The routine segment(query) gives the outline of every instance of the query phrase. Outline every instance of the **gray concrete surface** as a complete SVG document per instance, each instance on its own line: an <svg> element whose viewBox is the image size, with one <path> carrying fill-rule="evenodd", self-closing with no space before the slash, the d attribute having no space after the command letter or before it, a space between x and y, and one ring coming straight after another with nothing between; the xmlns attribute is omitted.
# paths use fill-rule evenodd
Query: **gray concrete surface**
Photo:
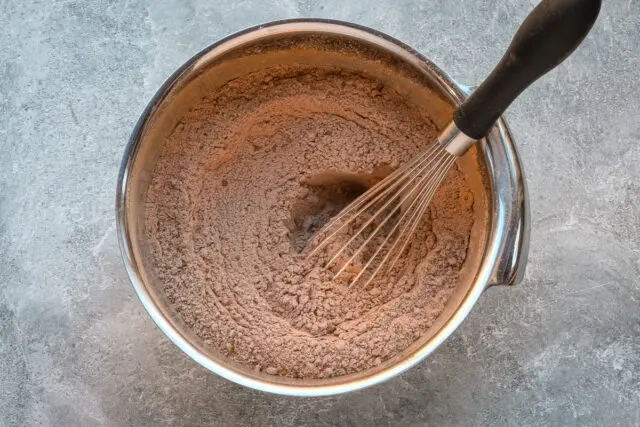
<svg viewBox="0 0 640 427"><path fill-rule="evenodd" d="M427 54L462 83L478 82L498 59L515 29L535 1L254 0L234 1L176 0L144 3L138 0L94 1L0 1L0 426L295 425L450 425L455 426L516 425L640 426L640 2L636 0L607 0L593 34L563 67L536 84L513 105L508 114L523 157L531 195L533 221L530 260L525 281L518 288L492 288L452 338L420 366L383 385L344 396L316 399L295 399L250 391L210 374L175 348L154 325L137 299L121 264L114 228L114 188L121 155L135 120L160 83L191 55L224 35L264 21L296 17L329 17L365 24L397 37Z"/></svg>

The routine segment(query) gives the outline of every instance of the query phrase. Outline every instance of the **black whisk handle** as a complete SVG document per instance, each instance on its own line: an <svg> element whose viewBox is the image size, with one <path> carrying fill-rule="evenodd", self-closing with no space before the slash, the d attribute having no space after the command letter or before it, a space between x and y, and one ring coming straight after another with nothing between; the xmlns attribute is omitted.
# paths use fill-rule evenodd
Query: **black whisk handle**
<svg viewBox="0 0 640 427"><path fill-rule="evenodd" d="M485 80L454 113L454 121L459 129L467 135L475 139L484 137L498 118L523 90L540 77L558 65L574 51L585 37L595 22L601 6L601 0L543 0L528 16L519 28L503 58Z"/></svg>

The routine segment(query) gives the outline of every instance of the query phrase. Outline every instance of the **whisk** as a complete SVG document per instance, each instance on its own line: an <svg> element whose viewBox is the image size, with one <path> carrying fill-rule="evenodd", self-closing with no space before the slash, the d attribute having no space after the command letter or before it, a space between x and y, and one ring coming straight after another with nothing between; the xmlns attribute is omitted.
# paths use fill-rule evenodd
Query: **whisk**
<svg viewBox="0 0 640 427"><path fill-rule="evenodd" d="M519 28L504 56L485 81L454 111L453 119L436 140L412 160L402 166L362 194L323 227L310 243L309 257L328 247L340 245L325 266L337 268L336 277L348 271L354 275L351 279L351 285L366 279L365 287L382 271L392 269L404 252L423 219L433 197L457 157L464 155L471 146L486 135L500 116L517 96L533 82L559 64L577 48L593 25L600 10L601 0L543 0L528 16Z"/></svg>

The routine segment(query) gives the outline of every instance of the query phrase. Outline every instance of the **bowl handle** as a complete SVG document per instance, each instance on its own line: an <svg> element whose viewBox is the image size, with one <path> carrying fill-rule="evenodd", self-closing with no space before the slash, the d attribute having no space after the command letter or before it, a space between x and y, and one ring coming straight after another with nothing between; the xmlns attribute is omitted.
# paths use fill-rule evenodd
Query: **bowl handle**
<svg viewBox="0 0 640 427"><path fill-rule="evenodd" d="M490 132L491 140L500 140L507 147L506 156L499 156L494 158L496 162L505 162L505 165L492 164L495 175L494 179L504 185L494 185L498 190L494 195L492 220L494 224L493 229L497 236L491 236L498 241L497 250L497 260L491 272L487 287L498 285L516 285L523 279L528 255L530 231L530 209L524 174L514 142L505 119L501 117ZM487 143L487 150L491 148Z"/></svg>

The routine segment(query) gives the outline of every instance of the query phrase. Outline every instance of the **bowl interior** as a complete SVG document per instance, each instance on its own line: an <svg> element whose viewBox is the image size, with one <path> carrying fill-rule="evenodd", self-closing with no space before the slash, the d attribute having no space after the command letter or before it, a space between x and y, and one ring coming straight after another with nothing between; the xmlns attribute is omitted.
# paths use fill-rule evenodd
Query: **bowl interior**
<svg viewBox="0 0 640 427"><path fill-rule="evenodd" d="M394 88L411 102L426 110L441 130L449 122L456 95L452 89L435 76L434 67L403 46L374 34L356 28L325 24L316 27L312 25L261 29L228 39L199 54L169 80L157 95L132 138L124 185L125 197L124 209L125 227L130 247L131 274L137 291L153 318L169 337L188 354L206 367L232 380L258 389L294 394L324 394L362 387L400 372L423 357L432 337L448 322L472 287L483 257L482 250L468 255L463 272L464 276L443 312L429 331L406 350L377 367L352 375L320 380L301 380L263 374L231 361L207 346L183 323L167 302L156 279L145 235L145 199L163 143L187 111L196 105L205 93L210 93L233 79L262 68L282 64L331 65L368 74ZM482 152L474 147L458 161L475 196L474 208L479 215L471 235L476 247L485 247L488 238L491 185Z"/></svg>

